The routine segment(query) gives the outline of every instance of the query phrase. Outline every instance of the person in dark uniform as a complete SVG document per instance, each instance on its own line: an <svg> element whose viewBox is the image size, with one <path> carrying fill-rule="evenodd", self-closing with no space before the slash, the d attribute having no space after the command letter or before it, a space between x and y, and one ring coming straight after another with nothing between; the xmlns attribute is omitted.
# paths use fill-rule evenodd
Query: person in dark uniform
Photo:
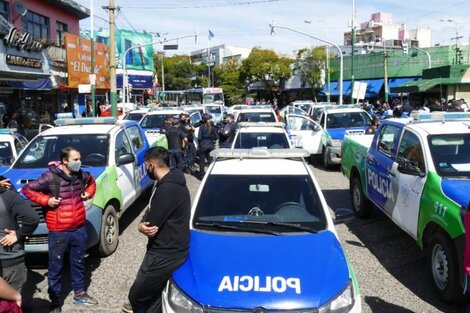
<svg viewBox="0 0 470 313"><path fill-rule="evenodd" d="M233 142L236 134L236 131L237 125L234 120L234 115L232 114L227 114L225 119L225 123L219 130L219 147L222 148L231 148Z"/></svg>
<svg viewBox="0 0 470 313"><path fill-rule="evenodd" d="M164 123L160 128L159 133L163 134L167 134L168 130L172 127L173 123L173 117L170 115L165 117Z"/></svg>
<svg viewBox="0 0 470 313"><path fill-rule="evenodd" d="M175 168L179 170L184 170L185 164L184 156L184 152L183 148L185 147L187 140L185 132L180 128L180 119L173 119L173 126L169 127L166 133L167 138L168 142L168 147L170 154L170 168L173 169Z"/></svg>
<svg viewBox="0 0 470 313"><path fill-rule="evenodd" d="M203 179L205 172L206 159L209 165L212 161L212 156L211 158L210 153L215 147L215 143L218 138L217 130L215 126L211 120L211 115L207 114L203 114L202 117L203 123L200 127L198 135L198 141L199 145L198 149L199 163L199 172L196 178Z"/></svg>
<svg viewBox="0 0 470 313"><path fill-rule="evenodd" d="M201 124L193 126L190 122L190 116L184 113L180 113L180 128L186 135L187 140L185 150L185 158L186 172L193 174L195 173L194 164L196 156L197 151L194 142L194 138L195 126L199 127Z"/></svg>

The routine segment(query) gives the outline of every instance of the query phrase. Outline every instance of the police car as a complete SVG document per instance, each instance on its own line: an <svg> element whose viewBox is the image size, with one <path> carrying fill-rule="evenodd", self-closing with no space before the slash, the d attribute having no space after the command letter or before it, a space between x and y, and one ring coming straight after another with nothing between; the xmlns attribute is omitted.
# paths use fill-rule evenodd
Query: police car
<svg viewBox="0 0 470 313"><path fill-rule="evenodd" d="M278 122L277 116L273 109L268 106L254 106L248 109L243 109L237 112L237 115L235 116L235 120L237 123L244 122Z"/></svg>
<svg viewBox="0 0 470 313"><path fill-rule="evenodd" d="M363 135L372 123L372 119L369 114L361 108L354 106L343 105L326 108L321 115L319 123L323 129L321 143L322 143L322 147L321 151L324 167L328 169L333 165L337 165L341 164L341 145L345 135Z"/></svg>
<svg viewBox="0 0 470 313"><path fill-rule="evenodd" d="M13 186L19 191L28 182L36 179L47 170L50 161L59 161L59 154L61 149L67 146L75 147L80 151L83 170L91 172L95 179L97 184L95 197L85 203L86 209L86 226L88 234L88 247L96 246L96 250L100 256L106 256L112 254L117 247L119 238L119 224L118 219L145 190L152 185L152 180L146 175L144 163L144 154L149 149L149 145L139 124L134 121L118 121L114 118L81 118L77 119L60 119L55 121L56 127L45 130L33 139L23 151L4 176L10 179ZM37 204L31 203L40 217L40 223L36 231L25 242L26 252L46 252L48 247L48 233L42 209Z"/></svg>
<svg viewBox="0 0 470 313"><path fill-rule="evenodd" d="M302 158L310 154L306 151L295 149L268 150L259 148L248 150L224 149L213 151L215 159L208 170L193 204L190 224L191 236L189 256L186 262L174 273L163 295L163 313L243 312L361 312L361 302L357 280L340 244L328 207L317 182L307 164ZM339 208L336 212L336 222L344 221L351 218L353 211Z"/></svg>
<svg viewBox="0 0 470 313"><path fill-rule="evenodd" d="M142 107L138 109L131 110L121 118L124 120L133 120L139 122L147 113L153 109L154 108L148 107Z"/></svg>
<svg viewBox="0 0 470 313"><path fill-rule="evenodd" d="M320 154L322 147L321 143L323 134L323 130L321 126L311 118L307 116L298 114L289 113L285 115L286 128L292 143L294 147L300 147L308 151L312 157Z"/></svg>
<svg viewBox="0 0 470 313"><path fill-rule="evenodd" d="M152 146L159 140L162 135L160 132L160 128L164 126L166 117L178 118L180 114L185 112L181 109L170 107L161 107L156 109L149 112L144 116L140 122L140 126L144 129L146 138L149 142L150 146Z"/></svg>
<svg viewBox="0 0 470 313"><path fill-rule="evenodd" d="M290 140L285 128L285 124L280 122L272 123L267 123L261 122L257 123L243 122L238 124L239 128L235 136L232 146L233 149L249 149L259 147L265 147L269 149L286 149L291 148Z"/></svg>
<svg viewBox="0 0 470 313"><path fill-rule="evenodd" d="M21 151L25 148L29 141L20 133L13 129L0 129L0 173L5 172L19 155Z"/></svg>

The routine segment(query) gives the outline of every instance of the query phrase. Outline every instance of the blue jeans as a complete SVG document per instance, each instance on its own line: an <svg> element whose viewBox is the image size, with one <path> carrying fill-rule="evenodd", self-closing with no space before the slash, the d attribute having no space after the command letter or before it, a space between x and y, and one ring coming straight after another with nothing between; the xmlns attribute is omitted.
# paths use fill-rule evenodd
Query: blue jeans
<svg viewBox="0 0 470 313"><path fill-rule="evenodd" d="M85 282L84 278L85 274L85 266L84 259L86 251L87 237L86 226L81 227L73 230L60 232L49 232L48 237L48 252L49 256L48 275L49 294L52 304L59 305L62 298L62 286L61 281L64 262L64 256L68 253L71 270L71 279L72 287L75 293L79 293L85 291Z"/></svg>

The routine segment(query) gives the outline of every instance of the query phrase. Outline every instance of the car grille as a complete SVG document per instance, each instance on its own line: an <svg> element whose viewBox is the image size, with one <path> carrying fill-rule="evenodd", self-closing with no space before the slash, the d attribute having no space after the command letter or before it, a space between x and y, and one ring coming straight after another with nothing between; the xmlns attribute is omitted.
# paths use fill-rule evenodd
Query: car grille
<svg viewBox="0 0 470 313"><path fill-rule="evenodd" d="M234 310L228 309L227 309L205 308L204 309L204 313L318 313L318 309L311 309L289 310L268 310L261 308L256 308L251 310L247 310L233 309Z"/></svg>
<svg viewBox="0 0 470 313"><path fill-rule="evenodd" d="M39 223L45 223L45 219L44 212L43 208L39 205L31 201L29 201L30 206L35 210L39 217ZM22 222L21 218L18 222L20 225Z"/></svg>
<svg viewBox="0 0 470 313"><path fill-rule="evenodd" d="M32 236L28 238L25 240L25 244L30 245L35 245L48 244L48 236L46 235L41 235L37 236Z"/></svg>

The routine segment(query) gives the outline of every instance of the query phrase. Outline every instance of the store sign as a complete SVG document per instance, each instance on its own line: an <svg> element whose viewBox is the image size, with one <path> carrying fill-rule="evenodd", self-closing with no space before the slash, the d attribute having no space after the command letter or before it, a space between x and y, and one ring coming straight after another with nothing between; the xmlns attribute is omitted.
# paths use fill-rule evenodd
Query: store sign
<svg viewBox="0 0 470 313"><path fill-rule="evenodd" d="M33 51L40 52L43 48L43 44L38 41L34 41L32 35L28 33L21 34L14 26L9 31L8 35L4 37L4 42L7 47L16 48L19 50Z"/></svg>
<svg viewBox="0 0 470 313"><path fill-rule="evenodd" d="M108 46L100 43L95 42L94 47L94 57L95 67L92 74L91 61L91 41L87 39L66 32L65 39L67 58L68 82L68 88L77 88L81 84L91 84L90 77L93 80L97 89L110 89L110 76Z"/></svg>
<svg viewBox="0 0 470 313"><path fill-rule="evenodd" d="M20 56L18 56L9 54L7 55L6 56L6 63L10 65L20 66L25 67L41 69L43 65L43 61L39 59Z"/></svg>

